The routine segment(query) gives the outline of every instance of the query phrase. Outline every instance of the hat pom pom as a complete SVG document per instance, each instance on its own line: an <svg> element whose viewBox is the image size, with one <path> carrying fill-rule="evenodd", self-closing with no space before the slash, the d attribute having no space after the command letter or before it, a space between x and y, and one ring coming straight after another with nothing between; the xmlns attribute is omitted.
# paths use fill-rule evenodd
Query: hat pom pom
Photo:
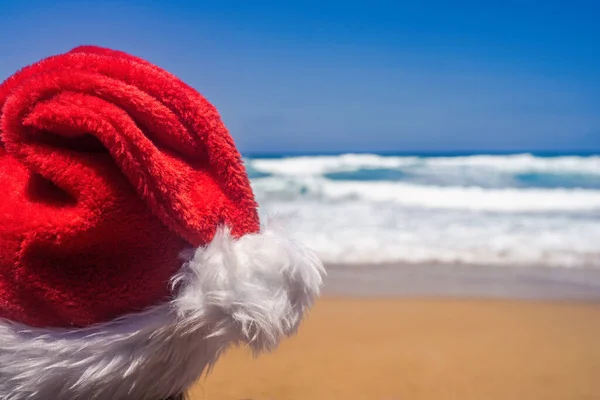
<svg viewBox="0 0 600 400"><path fill-rule="evenodd" d="M325 271L321 262L313 252L301 246L285 235L282 224L271 223L256 234L249 234L237 239L232 236L227 228L220 228L208 245L195 250L181 271L173 280L177 293L173 302L181 323L192 331L202 328L209 332L208 337L218 342L217 347L223 349L234 343L250 344L255 353L274 349L284 337L295 333L303 317L319 293Z"/></svg>

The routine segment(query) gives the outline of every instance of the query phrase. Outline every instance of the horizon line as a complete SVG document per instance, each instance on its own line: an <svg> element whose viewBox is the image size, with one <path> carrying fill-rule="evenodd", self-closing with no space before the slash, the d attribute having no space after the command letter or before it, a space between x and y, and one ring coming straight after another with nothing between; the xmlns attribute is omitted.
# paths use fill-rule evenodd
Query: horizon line
<svg viewBox="0 0 600 400"><path fill-rule="evenodd" d="M265 151L240 151L243 156L257 158L261 157L288 156L323 156L334 155L357 154L363 154L420 156L427 155L433 156L440 155L452 155L456 156L479 155L510 155L527 154L543 156L561 155L562 156L586 156L600 155L600 149L591 149L547 150L524 149L516 149L512 150L341 150L331 151L305 150L277 151L273 150Z"/></svg>

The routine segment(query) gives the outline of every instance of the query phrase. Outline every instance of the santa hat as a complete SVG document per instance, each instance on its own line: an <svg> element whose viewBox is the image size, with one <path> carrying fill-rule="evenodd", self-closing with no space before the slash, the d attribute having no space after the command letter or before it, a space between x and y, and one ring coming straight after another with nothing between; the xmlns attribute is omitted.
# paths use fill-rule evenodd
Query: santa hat
<svg viewBox="0 0 600 400"><path fill-rule="evenodd" d="M0 85L0 398L13 400L30 399L155 400L185 391L204 373L231 344L249 344L257 353L275 348L282 338L293 333L322 285L323 266L313 253L286 237L280 226L261 227L252 190L241 158L216 109L204 97L171 74L139 58L118 51L88 46L45 59L20 71Z"/></svg>

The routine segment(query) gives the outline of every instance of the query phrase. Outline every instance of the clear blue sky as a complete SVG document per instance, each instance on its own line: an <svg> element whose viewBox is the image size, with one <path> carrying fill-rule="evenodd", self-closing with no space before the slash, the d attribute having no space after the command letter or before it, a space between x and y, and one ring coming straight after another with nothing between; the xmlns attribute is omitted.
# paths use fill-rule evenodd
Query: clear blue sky
<svg viewBox="0 0 600 400"><path fill-rule="evenodd" d="M600 150L600 6L592 1L501 2L467 1L298 1L228 0L198 1L15 1L0 1L0 79L4 79L22 66L80 44L96 44L124 50L146 58L180 76L216 104L242 151L327 151L560 150Z"/></svg>

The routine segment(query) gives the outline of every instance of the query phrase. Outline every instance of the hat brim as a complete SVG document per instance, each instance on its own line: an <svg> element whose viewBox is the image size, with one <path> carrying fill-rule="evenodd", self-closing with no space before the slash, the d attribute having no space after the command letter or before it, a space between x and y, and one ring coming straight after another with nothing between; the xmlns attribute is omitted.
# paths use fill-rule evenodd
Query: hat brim
<svg viewBox="0 0 600 400"><path fill-rule="evenodd" d="M319 292L325 271L321 263L315 255L286 236L276 225L271 224L257 233L234 239L225 227L219 230L210 244L190 252L180 271L172 280L174 297L164 304L108 322L81 329L53 329L33 328L8 321L0 321L0 392L12 400L52 399L57 400L95 399L100 400L141 399L155 400L185 391L199 379L232 344L249 344L256 353L274 349L283 337L293 334Z"/></svg>

